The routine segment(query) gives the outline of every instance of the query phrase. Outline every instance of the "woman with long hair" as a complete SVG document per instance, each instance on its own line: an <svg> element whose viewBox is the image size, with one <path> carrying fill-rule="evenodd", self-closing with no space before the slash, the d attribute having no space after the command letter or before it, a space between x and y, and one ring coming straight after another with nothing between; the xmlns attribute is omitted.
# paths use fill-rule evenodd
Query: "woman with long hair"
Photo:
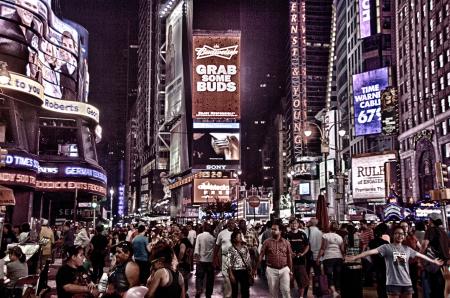
<svg viewBox="0 0 450 298"><path fill-rule="evenodd" d="M227 262L228 262L227 267L232 289L232 298L238 298L238 284L241 289L241 298L249 298L249 271L253 272L250 261L250 254L248 248L243 240L243 236L241 230L234 230L231 235L231 240L232 246L228 249Z"/></svg>
<svg viewBox="0 0 450 298"><path fill-rule="evenodd" d="M9 250L9 255L10 261L7 265L7 271L6 275L10 280L9 286L13 287L19 278L24 277L28 275L28 266L26 262L26 256L18 245Z"/></svg>
<svg viewBox="0 0 450 298"><path fill-rule="evenodd" d="M161 241L152 248L152 253L151 257L152 261L152 272L147 282L148 291L145 297L148 298L159 297L170 298L185 298L184 280L182 275L174 269L178 266L176 256L172 248L168 243Z"/></svg>

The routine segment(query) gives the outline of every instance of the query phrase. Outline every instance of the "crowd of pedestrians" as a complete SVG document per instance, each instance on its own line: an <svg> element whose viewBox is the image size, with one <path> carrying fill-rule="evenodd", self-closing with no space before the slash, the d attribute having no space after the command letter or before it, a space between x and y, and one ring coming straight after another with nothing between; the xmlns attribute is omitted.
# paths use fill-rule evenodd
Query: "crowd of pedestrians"
<svg viewBox="0 0 450 298"><path fill-rule="evenodd" d="M351 223L339 224L332 222L319 229L317 218L312 218L306 223L295 217L287 223L277 220L269 221L262 225L258 223L248 226L246 220L206 221L194 226L192 222L185 224L151 222L147 224L142 223L110 229L97 226L93 232L81 223L66 222L61 228L50 229L47 221L43 219L38 233L33 234L28 223L16 230L8 224L4 224L1 252L9 256L6 273L12 286L19 279L29 274L29 268L23 252L18 245L7 250L8 244L24 242L36 236L41 246L40 268L60 257L64 260L56 275L57 297L188 297L188 293L194 293L195 297L211 297L218 273L221 277L223 297L250 297L250 289L258 275L267 286L272 297L307 297L308 293L318 297L340 297L344 291L345 279L343 271L347 265L361 262L362 268L357 280L352 281L354 288L359 284L376 287L378 297L419 297L432 298L450 297L450 275L447 262L450 258L447 233L442 227L442 221L437 214L432 214L427 222L369 223L362 219L356 226ZM188 290L189 280L195 273L195 289Z"/></svg>

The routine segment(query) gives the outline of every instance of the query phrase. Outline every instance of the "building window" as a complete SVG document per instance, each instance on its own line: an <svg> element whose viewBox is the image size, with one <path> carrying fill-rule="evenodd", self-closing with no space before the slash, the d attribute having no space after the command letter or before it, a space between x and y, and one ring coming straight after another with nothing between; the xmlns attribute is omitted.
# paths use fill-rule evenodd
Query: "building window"
<svg viewBox="0 0 450 298"><path fill-rule="evenodd" d="M441 99L441 112L445 112L446 108L446 103L445 99Z"/></svg>
<svg viewBox="0 0 450 298"><path fill-rule="evenodd" d="M433 38L430 42L430 52L433 53L434 53L434 42Z"/></svg>
<svg viewBox="0 0 450 298"><path fill-rule="evenodd" d="M444 58L443 54L440 54L439 57L439 68L442 68L444 65Z"/></svg>
<svg viewBox="0 0 450 298"><path fill-rule="evenodd" d="M431 62L431 74L435 74L435 62L433 59Z"/></svg>
<svg viewBox="0 0 450 298"><path fill-rule="evenodd" d="M431 33L434 29L434 20L432 19L431 18L429 24L430 22L430 31Z"/></svg>
<svg viewBox="0 0 450 298"><path fill-rule="evenodd" d="M49 118L39 118L39 128L40 132L39 137L39 155L52 155L72 157L78 157L78 131L76 121L71 119Z"/></svg>
<svg viewBox="0 0 450 298"><path fill-rule="evenodd" d="M440 90L444 90L445 88L445 82L444 77L440 77L440 81L439 79L440 83Z"/></svg>
<svg viewBox="0 0 450 298"><path fill-rule="evenodd" d="M447 74L447 86L450 86L450 72L448 73Z"/></svg>
<svg viewBox="0 0 450 298"><path fill-rule="evenodd" d="M445 122L442 122L442 135L447 135L447 122L443 121Z"/></svg>

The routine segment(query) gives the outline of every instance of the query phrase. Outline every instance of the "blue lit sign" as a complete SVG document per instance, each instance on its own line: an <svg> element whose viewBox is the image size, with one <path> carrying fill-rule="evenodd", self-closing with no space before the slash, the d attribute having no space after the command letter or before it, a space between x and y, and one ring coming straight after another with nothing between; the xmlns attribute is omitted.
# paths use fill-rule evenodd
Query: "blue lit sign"
<svg viewBox="0 0 450 298"><path fill-rule="evenodd" d="M122 184L121 184L118 189L118 214L119 216L123 216L124 215L125 203L125 186Z"/></svg>
<svg viewBox="0 0 450 298"><path fill-rule="evenodd" d="M19 168L23 168L37 172L39 168L39 162L36 160L32 158L16 155L7 155L6 158L5 162L8 167Z"/></svg>
<svg viewBox="0 0 450 298"><path fill-rule="evenodd" d="M388 68L387 67L353 75L354 114L355 132L355 136L367 135L381 133L382 128L381 119L381 104L380 100L382 91L388 86Z"/></svg>

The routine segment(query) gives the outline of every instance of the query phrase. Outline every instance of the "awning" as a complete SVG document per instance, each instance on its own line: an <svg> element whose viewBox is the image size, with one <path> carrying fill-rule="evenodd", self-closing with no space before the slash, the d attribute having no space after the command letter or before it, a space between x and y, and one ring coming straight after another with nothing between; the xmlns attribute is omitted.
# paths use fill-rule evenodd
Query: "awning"
<svg viewBox="0 0 450 298"><path fill-rule="evenodd" d="M12 189L6 187L0 186L0 206L14 206L15 204L15 199L14 194Z"/></svg>

